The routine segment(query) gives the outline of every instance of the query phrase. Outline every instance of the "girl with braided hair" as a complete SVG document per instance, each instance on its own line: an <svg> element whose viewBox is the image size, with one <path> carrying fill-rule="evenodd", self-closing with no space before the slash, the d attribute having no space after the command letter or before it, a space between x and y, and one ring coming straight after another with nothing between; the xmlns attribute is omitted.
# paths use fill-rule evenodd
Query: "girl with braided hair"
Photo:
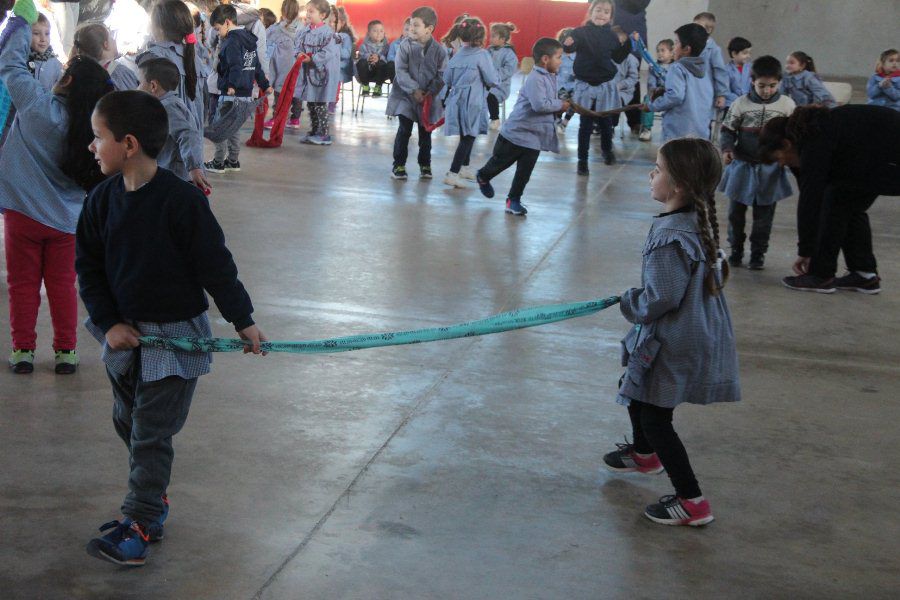
<svg viewBox="0 0 900 600"><path fill-rule="evenodd" d="M682 403L705 404L740 400L737 353L730 315L722 290L728 275L728 265L719 249L719 236L714 194L723 170L719 154L709 141L695 138L680 138L669 141L659 151L656 166L650 174L650 194L665 210L655 218L643 250L642 284L623 293L620 304L623 316L635 326L622 342L624 374L619 385L617 401L628 407L633 433L633 443L617 444L618 449L603 456L610 471L658 474L665 469L675 489L675 495L665 496L645 509L645 517L662 524L700 526L713 521L709 502L703 497L685 449L672 424L674 408Z"/></svg>

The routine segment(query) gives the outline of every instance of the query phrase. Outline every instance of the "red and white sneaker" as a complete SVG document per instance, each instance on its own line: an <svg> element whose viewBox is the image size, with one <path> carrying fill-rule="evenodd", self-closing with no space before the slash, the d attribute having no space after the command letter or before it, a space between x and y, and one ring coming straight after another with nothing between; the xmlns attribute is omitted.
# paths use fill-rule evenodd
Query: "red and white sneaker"
<svg viewBox="0 0 900 600"><path fill-rule="evenodd" d="M274 119L269 119L264 122L264 128L267 129L272 129L274 125Z"/></svg>
<svg viewBox="0 0 900 600"><path fill-rule="evenodd" d="M680 498L674 495L668 495L660 498L659 502L648 506L643 514L648 518L657 523L668 525L702 526L714 521L709 502L705 499L697 502Z"/></svg>
<svg viewBox="0 0 900 600"><path fill-rule="evenodd" d="M287 127L291 129L300 129L301 127L301 122L300 118L292 118L288 120Z"/></svg>
<svg viewBox="0 0 900 600"><path fill-rule="evenodd" d="M655 452L647 457L640 456L635 452L633 444L626 443L624 444L617 444L617 450L606 454L603 458L604 464L610 470L616 472L637 472L647 474L658 474L663 472L664 468Z"/></svg>

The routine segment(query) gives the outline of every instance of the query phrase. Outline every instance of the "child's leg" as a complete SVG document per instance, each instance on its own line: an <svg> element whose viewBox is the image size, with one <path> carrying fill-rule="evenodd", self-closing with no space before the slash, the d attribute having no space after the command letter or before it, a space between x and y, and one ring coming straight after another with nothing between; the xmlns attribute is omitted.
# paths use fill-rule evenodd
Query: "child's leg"
<svg viewBox="0 0 900 600"><path fill-rule="evenodd" d="M34 350L36 346L36 325L41 298L40 294L42 275L44 230L49 228L19 213L7 210L4 215L4 232L11 331L14 350Z"/></svg>
<svg viewBox="0 0 900 600"><path fill-rule="evenodd" d="M596 120L592 117L581 115L578 136L577 156L579 161L588 161L589 153L591 139L595 125Z"/></svg>
<svg viewBox="0 0 900 600"><path fill-rule="evenodd" d="M520 147L518 149L517 165L515 173L508 197L514 200L520 200L523 194L540 154L539 150Z"/></svg>
<svg viewBox="0 0 900 600"><path fill-rule="evenodd" d="M398 128L394 143L393 156L393 167L405 166L408 158L408 146L414 124L412 120L402 115L398 115Z"/></svg>
<svg viewBox="0 0 900 600"><path fill-rule="evenodd" d="M500 118L499 105L499 100L494 94L490 93L487 96L487 104L489 112L489 116L490 120L497 120Z"/></svg>
<svg viewBox="0 0 900 600"><path fill-rule="evenodd" d="M374 83L380 85L393 77L393 73L392 69L389 69L389 63L379 62L376 66L375 70L374 79Z"/></svg>
<svg viewBox="0 0 900 600"><path fill-rule="evenodd" d="M44 257L43 274L54 332L53 350L75 350L77 341L77 318L78 308L75 284L76 276L74 267L75 259L75 235L58 231L46 240L44 247Z"/></svg>
<svg viewBox="0 0 900 600"><path fill-rule="evenodd" d="M307 102L307 108L309 112L310 122L310 134L315 136L318 132L319 126L319 113L316 109L317 103L311 102Z"/></svg>
<svg viewBox="0 0 900 600"><path fill-rule="evenodd" d="M328 107L327 103L315 103L315 110L317 114L317 130L315 134L323 137L328 136L329 132Z"/></svg>
<svg viewBox="0 0 900 600"><path fill-rule="evenodd" d="M228 141L227 140L215 143L214 161L218 163L222 163L226 158L228 150Z"/></svg>
<svg viewBox="0 0 900 600"><path fill-rule="evenodd" d="M745 232L747 205L731 200L729 204L729 208L728 219L729 223L728 230L728 239L731 250L731 255L736 258L743 258L743 250L746 237Z"/></svg>
<svg viewBox="0 0 900 600"><path fill-rule="evenodd" d="M641 428L645 437L665 468L679 498L693 499L702 495L685 449L672 424L674 409L658 407L647 403L641 403L640 414Z"/></svg>
<svg viewBox="0 0 900 600"><path fill-rule="evenodd" d="M431 166L431 157L432 145L431 132L427 131L421 123L418 123L419 150L418 155L418 164L421 166Z"/></svg>
<svg viewBox="0 0 900 600"><path fill-rule="evenodd" d="M598 126L600 131L601 139L601 151L604 157L608 157L612 155L613 149L613 136L614 124L617 123L620 116L615 116L616 122L613 121L613 117L602 117L597 119Z"/></svg>
<svg viewBox="0 0 900 600"><path fill-rule="evenodd" d="M771 204L766 206L754 205L752 213L753 221L750 237L750 242L751 256L756 256L760 257L766 254L771 233L775 212L776 204Z"/></svg>
<svg viewBox="0 0 900 600"><path fill-rule="evenodd" d="M474 136L461 135L460 140L450 167L450 172L458 174L463 165L468 165L470 155L475 140Z"/></svg>
<svg viewBox="0 0 900 600"><path fill-rule="evenodd" d="M226 142L227 146L228 160L232 162L237 162L239 159L241 144L240 133L240 129L236 129L229 137Z"/></svg>
<svg viewBox="0 0 900 600"><path fill-rule="evenodd" d="M302 112L302 101L296 98L292 98L291 104L290 117L292 119L299 120L301 116Z"/></svg>
<svg viewBox="0 0 900 600"><path fill-rule="evenodd" d="M385 78L393 81L396 73L394 61L388 61L385 66Z"/></svg>
<svg viewBox="0 0 900 600"><path fill-rule="evenodd" d="M359 81L362 86L368 86L371 80L370 67L368 60L364 58L360 58L356 64L357 72L357 76Z"/></svg>
<svg viewBox="0 0 900 600"><path fill-rule="evenodd" d="M219 101L219 94L210 94L209 99L208 120L208 124L212 124L215 119L217 112Z"/></svg>
<svg viewBox="0 0 900 600"><path fill-rule="evenodd" d="M641 422L641 417L642 409L645 405L644 403L633 401L628 405L628 412L632 427L632 436L634 451L640 454L648 455L654 452L653 448L647 440L644 434Z"/></svg>
<svg viewBox="0 0 900 600"><path fill-rule="evenodd" d="M517 149L519 147L509 141L501 135L498 135L491 158L488 161L477 173L477 178L482 181L488 182L515 163L519 156Z"/></svg>

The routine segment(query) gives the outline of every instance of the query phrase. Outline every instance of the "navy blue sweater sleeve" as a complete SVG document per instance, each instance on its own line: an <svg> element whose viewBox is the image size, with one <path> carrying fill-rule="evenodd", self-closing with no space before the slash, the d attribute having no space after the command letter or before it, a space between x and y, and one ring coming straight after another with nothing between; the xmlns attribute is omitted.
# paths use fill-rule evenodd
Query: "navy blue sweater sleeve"
<svg viewBox="0 0 900 600"><path fill-rule="evenodd" d="M104 242L101 235L96 206L100 198L96 192L91 194L85 203L79 218L76 233L76 269L78 276L80 295L90 316L91 321L105 333L116 324L122 321L106 274Z"/></svg>
<svg viewBox="0 0 900 600"><path fill-rule="evenodd" d="M223 44L220 54L220 63L221 69L220 76L225 80L225 87L220 89L227 93L228 88L240 89L242 81L243 59L243 53L241 45L226 39Z"/></svg>

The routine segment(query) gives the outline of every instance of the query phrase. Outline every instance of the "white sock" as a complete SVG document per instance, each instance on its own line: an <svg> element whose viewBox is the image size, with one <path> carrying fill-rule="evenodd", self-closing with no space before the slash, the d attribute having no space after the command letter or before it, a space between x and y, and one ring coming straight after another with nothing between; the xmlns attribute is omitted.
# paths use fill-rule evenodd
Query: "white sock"
<svg viewBox="0 0 900 600"><path fill-rule="evenodd" d="M653 456L653 453L647 454L643 454L635 452L635 455L640 458L643 459L647 459Z"/></svg>
<svg viewBox="0 0 900 600"><path fill-rule="evenodd" d="M702 495L692 499L687 499L687 501L697 504L703 502L705 499L703 495Z"/></svg>
<svg viewBox="0 0 900 600"><path fill-rule="evenodd" d="M855 273L866 279L870 279L876 277L878 273L865 272L859 271L855 271Z"/></svg>

